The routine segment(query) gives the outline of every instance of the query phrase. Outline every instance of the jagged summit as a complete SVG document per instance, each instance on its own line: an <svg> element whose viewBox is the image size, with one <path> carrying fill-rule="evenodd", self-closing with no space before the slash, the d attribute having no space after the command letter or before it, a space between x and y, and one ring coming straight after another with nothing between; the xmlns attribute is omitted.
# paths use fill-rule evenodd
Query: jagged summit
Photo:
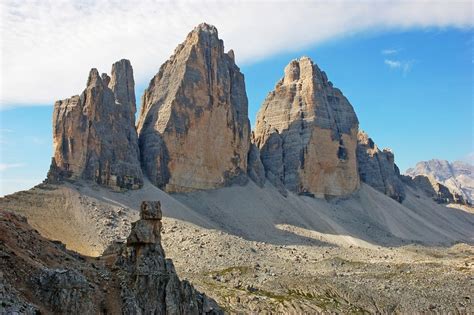
<svg viewBox="0 0 474 315"><path fill-rule="evenodd" d="M123 59L113 64L110 77L105 73L100 76L98 69L92 68L89 74L86 88L80 96L75 96L55 103L53 115L53 137L54 149L52 165L48 177L48 182L56 182L65 179L86 179L116 189L132 189L141 187L143 183L143 176L140 168L137 135L135 128L135 115L136 109L134 87L133 70L129 61Z"/></svg>
<svg viewBox="0 0 474 315"><path fill-rule="evenodd" d="M405 191L404 186L400 178L400 172L395 162L395 158L392 150L388 149L380 150L371 138L363 131L359 131L358 136L357 156L359 173L361 180L381 192L400 202L404 201L405 195Z"/></svg>
<svg viewBox="0 0 474 315"><path fill-rule="evenodd" d="M218 32L217 28L213 25L204 22L202 23L201 23L194 28L193 32L205 32L214 34L217 36L218 36Z"/></svg>
<svg viewBox="0 0 474 315"><path fill-rule="evenodd" d="M142 108L138 122L139 143L141 152L141 163L145 173L153 184L170 192L178 192L221 187L231 183L246 181L247 159L250 142L250 126L248 118L248 103L245 88L244 77L235 63L233 53L225 54L223 41L218 38L217 29L207 24L201 24L188 34L184 42L177 47L173 56L162 65L158 73L151 81L142 98Z"/></svg>
<svg viewBox="0 0 474 315"><path fill-rule="evenodd" d="M359 187L359 181L355 153L357 143L358 119L351 105L339 90L333 87L323 72L307 56L292 61L286 66L283 77L277 84L274 91L269 93L258 114L255 132L255 141L260 150L267 177L277 186L281 185L292 192L320 196L349 194Z"/></svg>

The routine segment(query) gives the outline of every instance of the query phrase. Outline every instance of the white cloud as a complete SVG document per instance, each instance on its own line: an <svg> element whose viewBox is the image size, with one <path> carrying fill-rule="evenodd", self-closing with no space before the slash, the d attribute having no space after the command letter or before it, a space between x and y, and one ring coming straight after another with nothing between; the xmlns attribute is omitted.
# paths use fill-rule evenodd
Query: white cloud
<svg viewBox="0 0 474 315"><path fill-rule="evenodd" d="M213 24L219 29L220 37L225 40L226 49L234 48L238 64L251 63L268 56L286 51L296 50L331 39L367 31L433 27L453 27L464 28L473 26L472 1L401 1L285 1L267 1L159 2L151 0L132 1L48 0L37 1L31 0L4 0L0 2L1 14L1 50L0 102L2 108L29 103L51 104L58 99L82 92L90 68L96 67L103 72L109 71L112 63L122 58L130 59L134 67L137 84L146 84L192 28L203 21Z"/></svg>
<svg viewBox="0 0 474 315"><path fill-rule="evenodd" d="M401 62L397 60L394 60L386 59L385 58L384 63L387 65L391 68L393 69L397 69L401 67Z"/></svg>
<svg viewBox="0 0 474 315"><path fill-rule="evenodd" d="M413 60L405 61L399 60L385 59L384 62L389 68L394 69L398 69L402 71L404 75L411 71L414 62Z"/></svg>
<svg viewBox="0 0 474 315"><path fill-rule="evenodd" d="M0 172L2 172L9 169L14 168L23 167L24 165L25 164L17 163L10 163L12 164L4 163L0 163Z"/></svg>
<svg viewBox="0 0 474 315"><path fill-rule="evenodd" d="M384 55L393 55L398 53L399 51L399 49L385 49L380 52Z"/></svg>

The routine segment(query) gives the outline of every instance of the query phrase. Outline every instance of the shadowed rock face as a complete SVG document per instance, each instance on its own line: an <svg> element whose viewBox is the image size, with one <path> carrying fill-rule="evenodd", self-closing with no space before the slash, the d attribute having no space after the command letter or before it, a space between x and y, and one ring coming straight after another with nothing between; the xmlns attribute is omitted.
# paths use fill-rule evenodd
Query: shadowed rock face
<svg viewBox="0 0 474 315"><path fill-rule="evenodd" d="M75 96L55 103L53 117L53 132L54 154L52 163L48 178L48 182L55 182L65 178L75 179L80 178L94 181L100 184L116 189L135 189L141 187L143 183L143 175L140 167L137 135L135 127L135 116L136 109L134 87L133 71L129 61L124 59L112 65L111 78L106 74L99 75L96 69L91 69L86 88L80 96Z"/></svg>
<svg viewBox="0 0 474 315"><path fill-rule="evenodd" d="M394 155L390 149L385 149L381 151L369 136L361 130L358 135L357 157L360 179L364 182L381 192L400 202L404 201L405 195L404 187L400 177L400 173L398 168L394 162Z"/></svg>
<svg viewBox="0 0 474 315"><path fill-rule="evenodd" d="M93 260L66 249L63 244L43 238L38 232L28 225L26 218L0 209L0 314L7 314L195 314L224 314L214 300L199 292L187 281L180 281L171 260L166 258L161 243L161 209L159 201L144 201L141 206L140 220L134 223L126 245L122 243L113 243L103 255Z"/></svg>
<svg viewBox="0 0 474 315"><path fill-rule="evenodd" d="M141 206L140 220L133 223L131 233L127 240L127 245L132 250L121 260L116 261L121 270L128 270L128 272L119 272L120 282L128 285L122 287L121 295L123 303L123 314L223 314L215 301L196 291L189 282L180 280L176 273L172 260L165 258L165 254L161 244L161 223L162 215L160 201L144 201Z"/></svg>
<svg viewBox="0 0 474 315"><path fill-rule="evenodd" d="M248 177L254 181L258 186L263 187L266 179L265 176L265 170L261 160L260 152L254 142L253 133L252 134L252 139L249 151L248 158L248 168L247 173Z"/></svg>
<svg viewBox="0 0 474 315"><path fill-rule="evenodd" d="M351 105L338 88L333 87L324 73L308 57L292 61L285 69L285 75L277 84L274 91L269 93L258 114L255 133L255 141L260 150L267 177L278 187L282 185L287 189L296 193L314 195L319 197L347 195L359 187L359 178L357 170L356 155L358 120Z"/></svg>
<svg viewBox="0 0 474 315"><path fill-rule="evenodd" d="M144 172L155 185L169 192L180 192L221 187L227 184L246 181L247 159L250 143L250 129L248 117L248 105L243 75L235 64L233 52L224 53L224 44L219 38L215 27L202 23L190 33L184 42L176 48L174 55L162 65L158 73L151 81L142 98L142 107L138 123L139 142L141 153L141 161Z"/></svg>

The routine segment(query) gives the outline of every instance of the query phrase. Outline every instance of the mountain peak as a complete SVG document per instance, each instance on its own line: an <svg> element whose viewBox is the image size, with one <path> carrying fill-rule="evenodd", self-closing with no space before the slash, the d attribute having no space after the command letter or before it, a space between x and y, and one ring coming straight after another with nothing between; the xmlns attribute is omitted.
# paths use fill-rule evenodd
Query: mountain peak
<svg viewBox="0 0 474 315"><path fill-rule="evenodd" d="M193 32L204 32L212 34L218 35L218 31L216 27L213 25L204 22L202 23L201 23L194 28Z"/></svg>
<svg viewBox="0 0 474 315"><path fill-rule="evenodd" d="M351 105L338 89L333 88L327 80L326 74L319 69L309 57L303 57L291 61L285 68L283 78L278 81L274 90L267 97L258 114L255 133L255 141L261 152L262 160L268 177L277 186L284 185L289 191L318 196L336 196L349 194L359 187L359 177L357 172L356 155L358 119Z"/></svg>
<svg viewBox="0 0 474 315"><path fill-rule="evenodd" d="M437 181L444 185L452 191L462 196L467 200L471 202L474 200L474 168L471 164L456 162L450 163L448 160L432 159L427 161L420 161L412 168L407 169L405 173L409 176L414 177L421 175L433 178Z"/></svg>
<svg viewBox="0 0 474 315"><path fill-rule="evenodd" d="M197 26L177 48L174 55L164 63L144 94L142 107L138 124L139 140L144 171L153 184L170 192L180 192L221 187L240 180L247 170L247 159L250 143L250 126L248 118L248 104L243 75L235 63L233 51L225 55L223 41L218 38L217 30L214 26L204 23Z"/></svg>
<svg viewBox="0 0 474 315"><path fill-rule="evenodd" d="M113 64L111 77L104 73L101 78L98 70L94 68L90 71L86 88L80 96L76 96L55 103L53 117L53 133L54 155L47 181L54 182L64 179L83 179L90 180L117 190L126 189L135 189L141 187L143 183L143 177L139 162L139 155L135 122L135 102L133 72L129 60L122 60ZM121 104L126 106L116 106Z"/></svg>

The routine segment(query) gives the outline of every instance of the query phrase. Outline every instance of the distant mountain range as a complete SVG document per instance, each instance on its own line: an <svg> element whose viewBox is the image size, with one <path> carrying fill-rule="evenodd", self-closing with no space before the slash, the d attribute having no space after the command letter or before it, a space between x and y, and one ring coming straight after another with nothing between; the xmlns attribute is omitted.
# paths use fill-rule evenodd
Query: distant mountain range
<svg viewBox="0 0 474 315"><path fill-rule="evenodd" d="M406 174L412 177L419 175L424 175L433 178L447 187L451 190L460 194L466 199L472 203L474 199L474 165L460 161L456 161L451 163L445 160L432 159L428 161L422 161L416 164L416 166L407 170Z"/></svg>

